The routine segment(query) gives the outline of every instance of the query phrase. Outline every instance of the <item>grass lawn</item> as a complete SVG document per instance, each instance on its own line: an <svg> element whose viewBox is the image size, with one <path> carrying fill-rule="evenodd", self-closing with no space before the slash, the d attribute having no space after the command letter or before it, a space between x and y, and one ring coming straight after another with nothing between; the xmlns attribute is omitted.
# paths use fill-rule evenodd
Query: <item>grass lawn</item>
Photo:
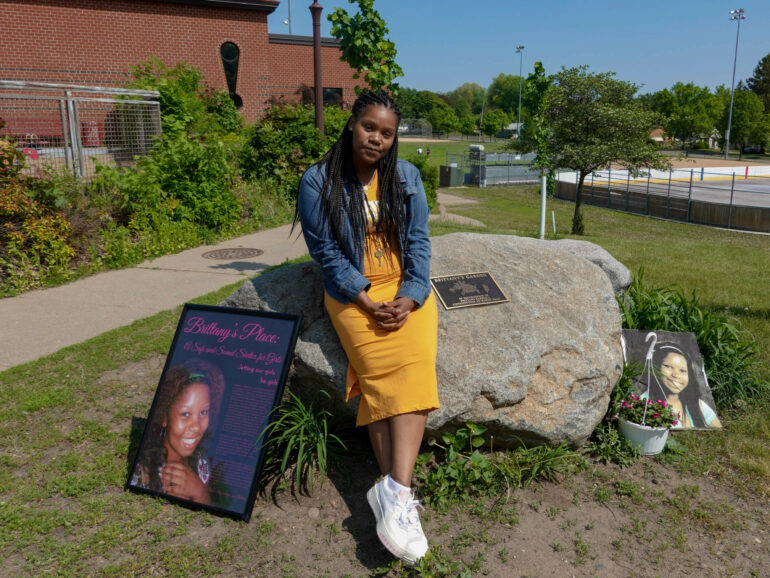
<svg viewBox="0 0 770 578"><path fill-rule="evenodd" d="M730 310L758 339L764 378L770 381L770 254L770 236L722 230L661 220L588 206L583 206L586 235L577 238L593 242L605 248L633 273L644 266L646 283L651 286L677 285L689 293L695 291L702 303L714 308ZM452 207L451 211L487 223L484 232L536 237L539 233L539 189L534 186L517 187L490 187L483 190L470 188L451 189L451 193L481 199L480 204ZM548 199L546 226L547 238L568 238L575 205L569 202ZM431 224L432 234L442 234L464 229L457 225ZM556 234L552 230L552 210L555 216Z"/></svg>
<svg viewBox="0 0 770 578"><path fill-rule="evenodd" d="M376 470L368 450L350 459L352 483L337 471L313 497L296 499L286 492L278 504L259 496L249 525L123 491L131 453L142 433L137 424L146 417L181 308L153 316L0 374L0 550L4 575L66 575L405 576L418 575L392 562L376 542L370 513L361 497ZM702 574L704 568L717 574L761 576L770 566L770 403L762 399L742 410L722 413L723 432L676 432L677 449L623 470L588 460L584 470L558 484L542 482L503 501L481 499L454 507L445 515L428 511L423 519L438 559L424 576L478 575L509 576L511 569L530 575L627 575ZM759 340L762 378L770 380L770 237L711 229L584 207L585 238L604 247L633 271L644 265L649 286L677 284L687 291L696 290L703 304L732 312ZM478 198L479 204L449 209L488 224L483 230L443 223L431 223L431 234L440 235L462 230L537 236L539 205L536 186L452 190L454 194ZM549 237L552 209L556 215L557 237L568 237L573 204L549 200ZM236 284L200 298L199 303L215 304L235 290ZM431 143L431 160L441 158L443 143ZM644 554L654 542L655 556Z"/></svg>

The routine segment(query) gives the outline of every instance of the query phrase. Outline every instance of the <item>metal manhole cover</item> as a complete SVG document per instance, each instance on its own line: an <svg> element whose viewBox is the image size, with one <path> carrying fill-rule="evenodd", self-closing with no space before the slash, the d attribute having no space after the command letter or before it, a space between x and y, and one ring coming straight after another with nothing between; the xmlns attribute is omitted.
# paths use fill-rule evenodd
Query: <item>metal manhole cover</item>
<svg viewBox="0 0 770 578"><path fill-rule="evenodd" d="M203 258L215 260L231 260L242 259L260 256L265 252L263 250L252 248L227 248L208 251L202 255Z"/></svg>

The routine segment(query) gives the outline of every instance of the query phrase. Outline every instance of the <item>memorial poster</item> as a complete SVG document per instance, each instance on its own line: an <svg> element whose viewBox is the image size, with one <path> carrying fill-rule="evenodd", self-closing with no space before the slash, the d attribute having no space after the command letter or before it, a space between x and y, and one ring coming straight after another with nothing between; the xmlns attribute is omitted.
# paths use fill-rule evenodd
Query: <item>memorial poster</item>
<svg viewBox="0 0 770 578"><path fill-rule="evenodd" d="M138 451L129 475L128 488L233 516L248 521L256 494L258 476L264 460L261 433L270 421L272 409L281 399L297 337L300 317L293 315L187 304L184 308L164 367Z"/></svg>
<svg viewBox="0 0 770 578"><path fill-rule="evenodd" d="M682 333L662 331L645 331L624 329L622 334L623 352L626 363L636 364L642 372L634 379L638 394L656 400L665 400L680 416L679 423L671 429L708 429L721 428L721 423L717 416L715 406L696 338L693 333Z"/></svg>

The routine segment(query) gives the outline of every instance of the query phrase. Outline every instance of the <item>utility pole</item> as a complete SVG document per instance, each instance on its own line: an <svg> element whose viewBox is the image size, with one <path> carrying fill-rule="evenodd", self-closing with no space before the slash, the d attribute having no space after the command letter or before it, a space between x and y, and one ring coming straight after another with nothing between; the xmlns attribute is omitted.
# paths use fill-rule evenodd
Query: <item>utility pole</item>
<svg viewBox="0 0 770 578"><path fill-rule="evenodd" d="M520 56L520 64L519 83L518 106L517 133L517 141L520 137L521 123L521 109L522 93L521 95L522 87L522 69L523 51L525 47L522 45L516 46L516 51Z"/></svg>

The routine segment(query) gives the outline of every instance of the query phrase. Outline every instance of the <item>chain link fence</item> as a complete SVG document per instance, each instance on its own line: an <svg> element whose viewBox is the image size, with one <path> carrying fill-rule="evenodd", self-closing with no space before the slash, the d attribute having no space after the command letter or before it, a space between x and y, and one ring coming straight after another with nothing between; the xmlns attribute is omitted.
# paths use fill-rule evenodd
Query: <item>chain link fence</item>
<svg viewBox="0 0 770 578"><path fill-rule="evenodd" d="M398 129L399 137L426 137L431 138L433 134L432 126L430 122L424 119L401 119Z"/></svg>
<svg viewBox="0 0 770 578"><path fill-rule="evenodd" d="M530 184L539 182L540 170L532 165L536 155L532 153L521 154L505 152L493 153L469 149L460 153L451 152L447 151L445 165L462 170L465 176L464 180L465 184L483 187L488 186L512 184Z"/></svg>
<svg viewBox="0 0 770 578"><path fill-rule="evenodd" d="M0 80L0 117L6 124L0 131L0 137L9 139L22 149L27 158L25 173L36 177L46 170L67 170L82 178L94 176L97 163L122 167L132 165L137 157L146 155L161 132L159 94L155 91L151 91Z"/></svg>

